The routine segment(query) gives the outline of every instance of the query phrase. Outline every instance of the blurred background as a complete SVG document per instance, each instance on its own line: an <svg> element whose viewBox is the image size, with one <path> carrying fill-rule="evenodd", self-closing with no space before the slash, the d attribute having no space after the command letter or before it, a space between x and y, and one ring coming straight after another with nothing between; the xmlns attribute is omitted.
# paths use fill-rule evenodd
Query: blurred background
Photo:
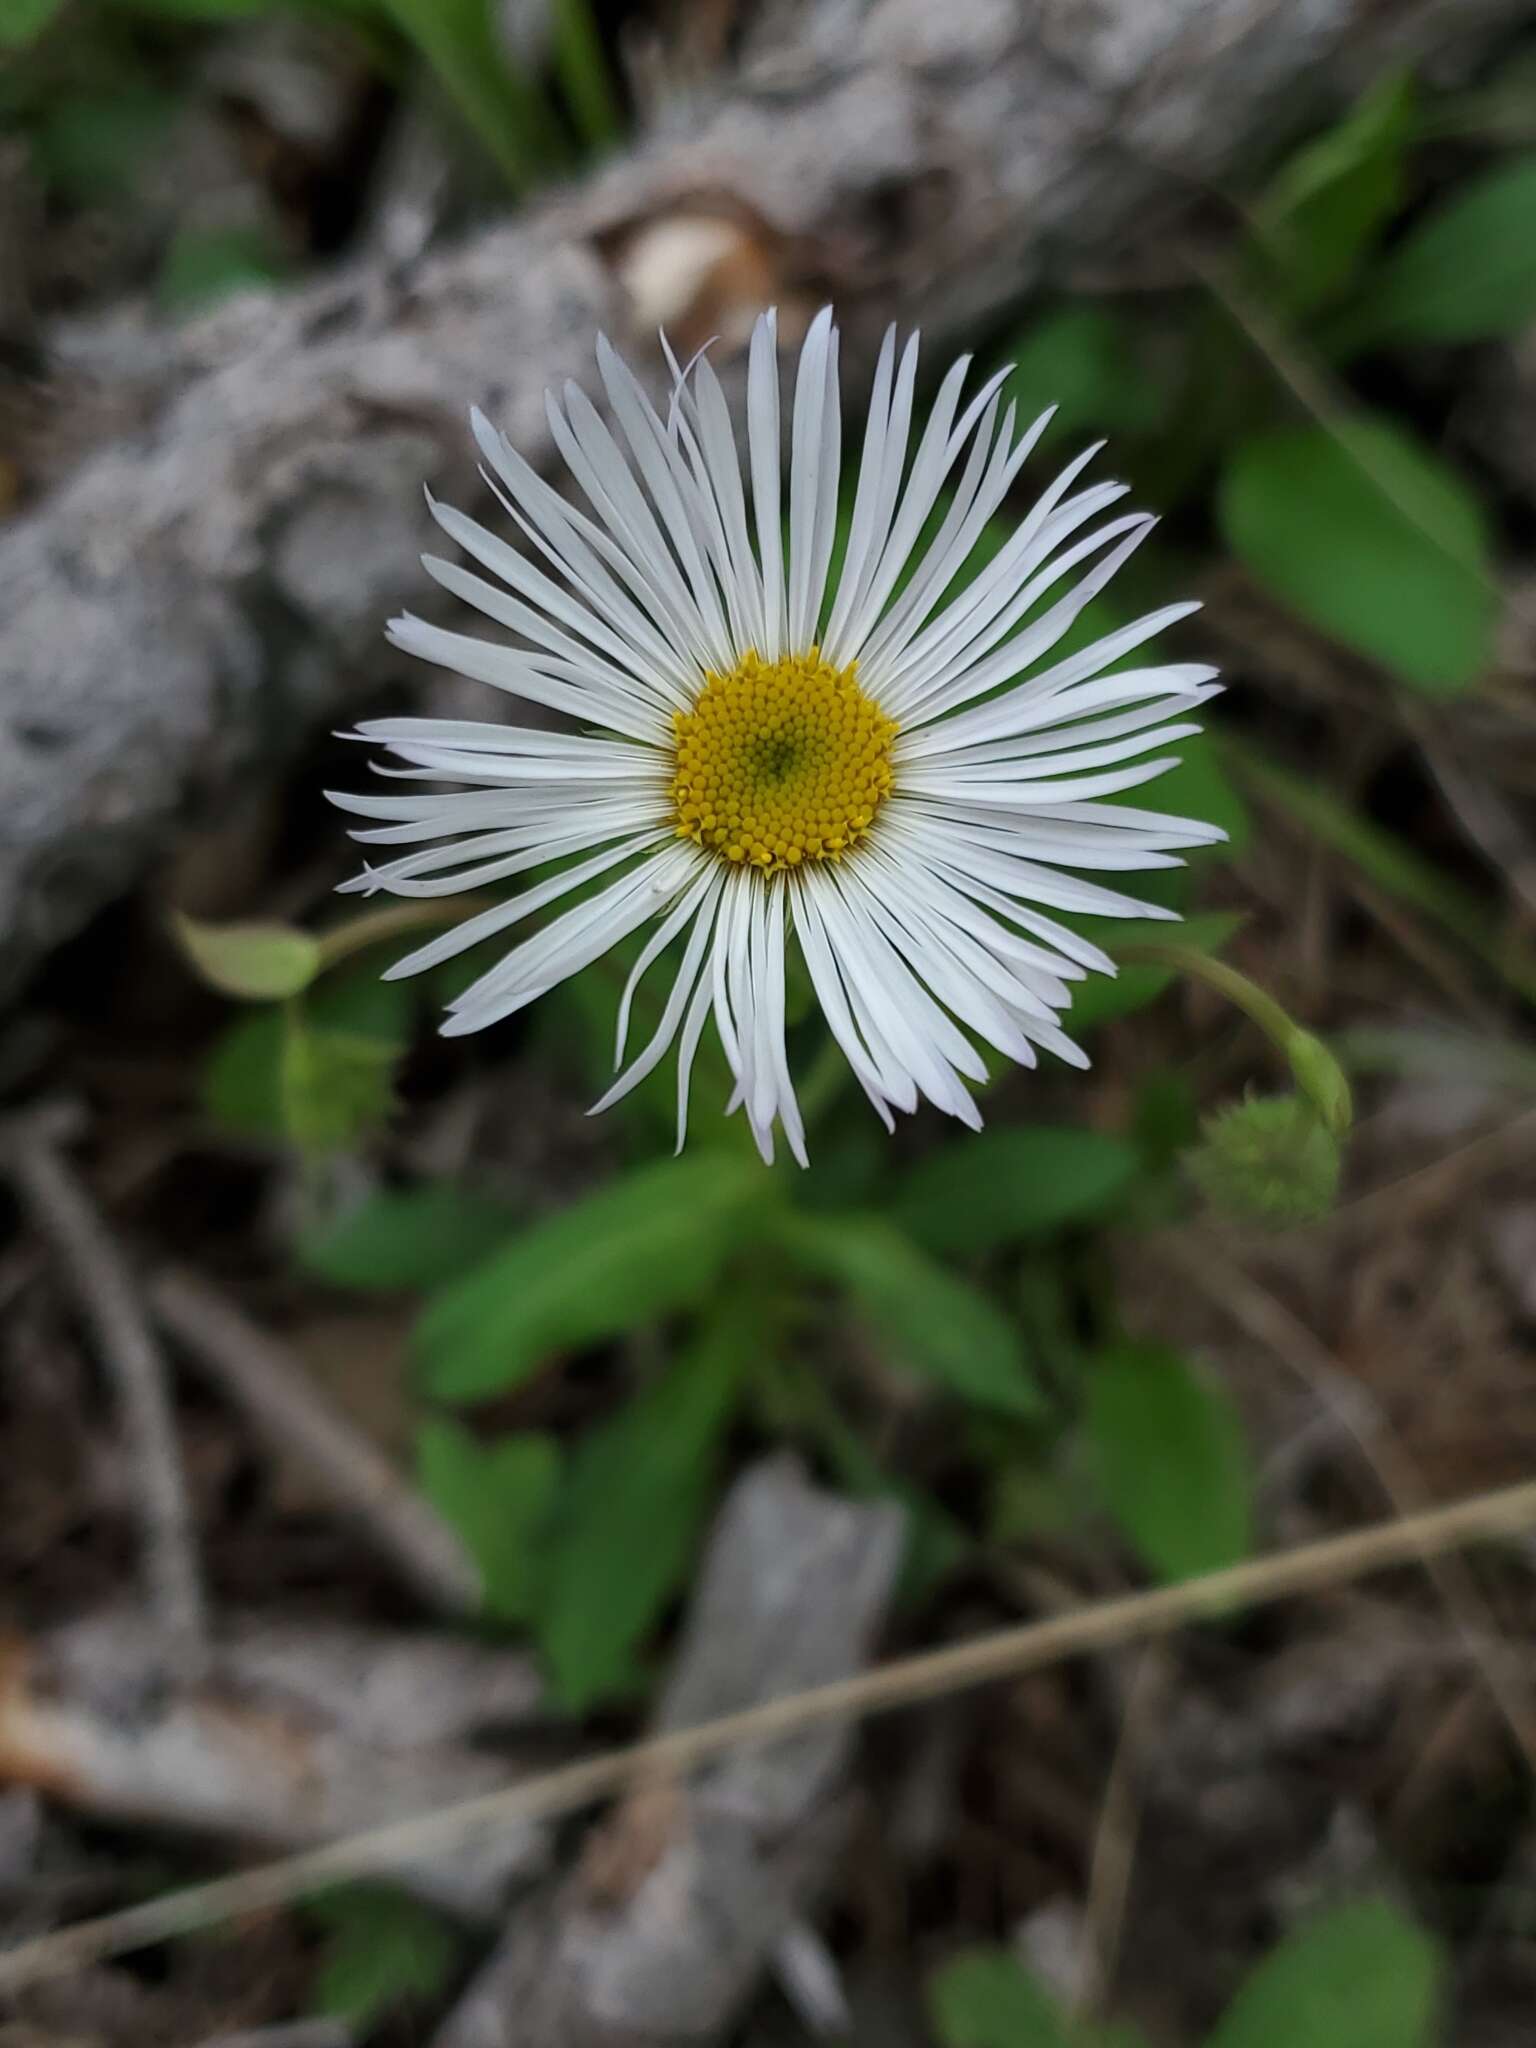
<svg viewBox="0 0 1536 2048"><path fill-rule="evenodd" d="M1523 0L374 0L0 0L0 1625L0 1938L9 1943L865 1667L1536 1477L1536 17ZM611 334L662 392L658 326L737 387L751 320L776 302L787 347L828 299L844 324L848 445L885 324L922 325L929 388L956 352L1001 367L1023 415L1059 407L1016 509L1090 439L1164 523L1091 629L1187 594L1206 605L1169 643L1224 667L1229 693L1153 799L1230 835L1148 889L1188 918L1073 1009L1093 1070L996 1074L978 1138L924 1112L886 1139L803 1007L792 1034L813 1127L811 1170L756 1168L706 1047L688 1153L672 1160L669 1067L600 1121L622 957L471 1042L434 1036L450 980L379 981L413 937L330 899L354 863L322 791L360 773L336 729L369 712L495 716L476 687L412 667L381 639L391 610L429 607L422 480L489 520L465 424L476 403L553 475L542 397ZM1301 1595L1114 1648L639 1788L604 1809L429 1843L397 1868L252 1906L0 1992L3 2048L633 2047L831 2041L890 2048L1521 2048L1536 2036L1536 1548L1515 1542L1360 1580L1345 1561Z"/></svg>

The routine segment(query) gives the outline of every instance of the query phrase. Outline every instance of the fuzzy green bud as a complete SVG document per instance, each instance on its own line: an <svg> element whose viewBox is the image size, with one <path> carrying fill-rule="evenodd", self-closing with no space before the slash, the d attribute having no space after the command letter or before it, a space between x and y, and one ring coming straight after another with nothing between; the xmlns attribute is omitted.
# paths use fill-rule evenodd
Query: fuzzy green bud
<svg viewBox="0 0 1536 2048"><path fill-rule="evenodd" d="M1299 1095L1249 1098L1216 1111L1203 1121L1200 1142L1185 1156L1189 1173L1211 1207L1220 1214L1277 1228L1320 1219L1333 1209L1341 1170L1341 1147L1310 1101Z"/></svg>

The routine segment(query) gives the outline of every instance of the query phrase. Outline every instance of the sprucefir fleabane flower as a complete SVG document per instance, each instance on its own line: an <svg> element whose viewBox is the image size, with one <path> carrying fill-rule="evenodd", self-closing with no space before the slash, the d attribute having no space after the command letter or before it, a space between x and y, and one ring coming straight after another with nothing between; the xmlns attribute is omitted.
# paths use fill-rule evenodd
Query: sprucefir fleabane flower
<svg viewBox="0 0 1536 2048"><path fill-rule="evenodd" d="M1009 496L1049 414L1019 435L995 376L965 401L966 359L951 367L913 441L917 342L887 334L876 368L851 501L843 500L837 330L823 311L803 341L790 411L787 509L781 489L781 391L774 315L757 324L748 360L745 476L721 383L705 357L678 371L663 414L606 341L597 350L611 421L573 383L547 401L551 434L585 502L568 502L477 412L472 421L488 481L528 546L522 551L456 510L432 503L436 522L484 574L428 556L434 581L504 630L494 639L400 617L389 628L397 647L557 714L568 726L393 717L362 724L417 789L334 800L371 823L358 840L415 849L366 870L345 887L429 898L549 871L419 948L390 971L408 976L553 911L452 1002L445 1032L465 1034L502 1020L643 930L619 1011L614 1103L677 1047L678 1144L683 1141L692 1064L710 1013L759 1149L771 1159L776 1123L803 1164L804 1132L786 1051L786 948L797 945L830 1031L886 1125L922 1097L974 1127L982 1120L967 1084L987 1077L979 1043L1030 1066L1041 1047L1080 1067L1087 1059L1059 1027L1074 981L1114 963L1056 913L1171 916L1072 872L1156 869L1222 834L1210 825L1110 801L1173 764L1159 749L1197 730L1186 715L1215 693L1210 666L1121 662L1196 606L1176 603L1053 660L1046 659L1155 523L1137 512L1103 518L1125 487L1076 483L1094 451L1068 464L963 588L956 581ZM634 990L654 970L670 980L655 1033L623 1067ZM847 541L832 573L844 502Z"/></svg>

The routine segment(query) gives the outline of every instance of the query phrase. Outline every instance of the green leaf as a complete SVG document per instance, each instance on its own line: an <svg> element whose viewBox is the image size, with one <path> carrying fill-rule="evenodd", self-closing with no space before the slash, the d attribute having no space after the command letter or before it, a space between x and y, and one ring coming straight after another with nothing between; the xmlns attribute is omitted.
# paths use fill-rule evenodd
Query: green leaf
<svg viewBox="0 0 1536 2048"><path fill-rule="evenodd" d="M1013 367L1003 388L1003 399L1017 403L1021 423L1028 424L1050 405L1057 408L1048 433L1070 439L1101 430L1125 437L1152 431L1162 415L1166 396L1149 376L1135 348L1136 328L1129 319L1108 307L1090 302L1075 302L1043 315L1004 352L1013 357Z"/></svg>
<svg viewBox="0 0 1536 2048"><path fill-rule="evenodd" d="M275 1006L238 1018L217 1040L203 1073L201 1088L203 1106L217 1126L243 1137L286 1138L282 1077L287 1022L283 1011ZM305 1014L311 1026L332 1028L373 1040L397 1059L405 1049L415 997L405 983L380 983L372 966L365 963L344 974L326 975L305 997Z"/></svg>
<svg viewBox="0 0 1536 2048"><path fill-rule="evenodd" d="M739 1302L718 1312L680 1359L611 1419L588 1433L572 1461L536 1618L536 1630L560 1696L573 1712L582 1712L600 1699L627 1690L636 1649L685 1580L700 1529L715 1494L720 1440L734 1407L744 1369L760 1342L762 1323L752 1304Z"/></svg>
<svg viewBox="0 0 1536 2048"><path fill-rule="evenodd" d="M395 1048L365 1034L316 1026L292 1010L286 1012L279 1080L283 1132L301 1149L318 1155L344 1149L386 1126L395 1106L392 1078L397 1056Z"/></svg>
<svg viewBox="0 0 1536 2048"><path fill-rule="evenodd" d="M63 0L0 0L0 48L21 49L37 39L61 11Z"/></svg>
<svg viewBox="0 0 1536 2048"><path fill-rule="evenodd" d="M505 1623L528 1621L540 1594L543 1572L542 1546L561 1478L561 1452L552 1438L534 1433L509 1435L486 1445L453 1419L439 1418L424 1424L417 1442L418 1479L423 1493L460 1535L482 1573L486 1612Z"/></svg>
<svg viewBox="0 0 1536 2048"><path fill-rule="evenodd" d="M1135 1178L1141 1164L1135 1147L1118 1138L1089 1130L1037 1126L1017 1129L993 1128L944 1147L909 1169L896 1184L893 1217L927 1251L937 1254L980 1252L1019 1238L1051 1233L1105 1215Z"/></svg>
<svg viewBox="0 0 1536 2048"><path fill-rule="evenodd" d="M1224 1395L1195 1374L1174 1351L1158 1345L1122 1343L1091 1362L1085 1421L1096 1469L1108 1506L1147 1561L1165 1579L1175 1580L1228 1566L1249 1554L1252 1537L1252 1476L1248 1451L1237 1415Z"/></svg>
<svg viewBox="0 0 1536 2048"><path fill-rule="evenodd" d="M320 941L299 928L276 922L208 923L174 912L172 922L179 944L203 980L224 994L247 1000L268 1001L296 995L311 984L322 964Z"/></svg>
<svg viewBox="0 0 1536 2048"><path fill-rule="evenodd" d="M1407 149L1419 126L1412 76L1401 72L1378 80L1340 123L1304 145L1279 171L1254 210L1254 226L1261 246L1276 272L1274 283L1284 308L1296 313L1312 307L1345 285L1402 202Z"/></svg>
<svg viewBox="0 0 1536 2048"><path fill-rule="evenodd" d="M1482 509L1461 479L1390 420L1358 415L1341 434L1316 426L1285 428L1243 442L1229 460L1219 491L1219 513L1228 545L1262 582L1310 622L1424 692L1450 694L1473 684L1489 660L1497 609Z"/></svg>
<svg viewBox="0 0 1536 2048"><path fill-rule="evenodd" d="M203 228L179 228L166 253L156 287L161 304L174 313L195 313L237 291L280 283L288 268L273 234L260 227Z"/></svg>
<svg viewBox="0 0 1536 2048"><path fill-rule="evenodd" d="M899 1364L971 1402L1017 1416L1038 1418L1044 1401L1026 1361L1019 1331L985 1294L937 1264L883 1217L855 1214L777 1218L775 1226L780 1243L806 1271L844 1287Z"/></svg>
<svg viewBox="0 0 1536 2048"><path fill-rule="evenodd" d="M417 1330L424 1385L444 1400L472 1400L508 1389L529 1378L554 1351L577 1347L656 1320L700 1299L741 1240L752 1205L765 1197L771 1185L757 1160L704 1152L635 1171L527 1231L512 1245L433 1298Z"/></svg>
<svg viewBox="0 0 1536 2048"><path fill-rule="evenodd" d="M942 2048L1077 2048L1053 1997L1005 1948L977 1947L957 1955L930 1975L925 1989L931 2022Z"/></svg>
<svg viewBox="0 0 1536 2048"><path fill-rule="evenodd" d="M1387 1901L1369 1899L1341 1907L1293 1933L1252 1972L1209 2039L1208 2048L1292 2048L1292 2044L1327 2044L1327 2048L1428 2048L1439 2037L1437 2025L1443 1962L1435 1943Z"/></svg>
<svg viewBox="0 0 1536 2048"><path fill-rule="evenodd" d="M315 2010L364 2031L399 2005L429 2001L441 1993L459 1965L462 1945L458 1934L446 1920L406 1894L381 1886L349 1885L314 1898L306 1910L326 1931L322 1963L314 1985Z"/></svg>
<svg viewBox="0 0 1536 2048"><path fill-rule="evenodd" d="M1371 281L1357 316L1346 316L1340 344L1350 349L1402 341L1457 343L1514 334L1536 319L1536 155L1526 154L1501 164L1465 186L1406 237Z"/></svg>
<svg viewBox="0 0 1536 2048"><path fill-rule="evenodd" d="M374 1193L343 1216L300 1237L295 1248L301 1267L334 1285L365 1292L433 1289L469 1270L512 1234L519 1218L511 1205L443 1181L405 1190L387 1189Z"/></svg>

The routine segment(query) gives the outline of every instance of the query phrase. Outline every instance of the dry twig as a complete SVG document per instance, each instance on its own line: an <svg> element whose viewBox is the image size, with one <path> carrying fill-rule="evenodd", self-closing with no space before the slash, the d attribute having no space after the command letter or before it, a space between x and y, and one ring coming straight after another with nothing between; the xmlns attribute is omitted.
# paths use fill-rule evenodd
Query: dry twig
<svg viewBox="0 0 1536 2048"><path fill-rule="evenodd" d="M750 1707L565 1766L499 1794L443 1809L302 1855L130 1907L0 1952L0 1991L7 1991L242 1913L269 1909L329 1883L379 1873L413 1855L478 1838L507 1824L576 1811L627 1787L686 1773L734 1750L768 1745L818 1728L869 1717L1083 1655L1171 1632L1191 1622L1352 1582L1373 1572L1528 1533L1536 1526L1536 1480L1293 1548L1190 1580L1094 1604L1080 1611L1001 1631Z"/></svg>
<svg viewBox="0 0 1536 2048"><path fill-rule="evenodd" d="M243 1316L215 1287L189 1272L170 1270L157 1277L150 1294L156 1315L203 1373L239 1408L281 1454L301 1461L351 1513L417 1592L437 1610L460 1617L478 1612L482 1598L480 1575L458 1536L373 1445L367 1442L318 1394L286 1348Z"/></svg>
<svg viewBox="0 0 1536 2048"><path fill-rule="evenodd" d="M196 1660L204 1640L206 1619L191 1516L176 1437L167 1366L145 1314L130 1270L84 1185L66 1163L61 1150L64 1111L41 1109L12 1118L0 1133L0 1162L63 1266L96 1341L100 1360L115 1381L125 1432L125 1457L132 1472L139 1505L148 1596L160 1631L182 1661Z"/></svg>

